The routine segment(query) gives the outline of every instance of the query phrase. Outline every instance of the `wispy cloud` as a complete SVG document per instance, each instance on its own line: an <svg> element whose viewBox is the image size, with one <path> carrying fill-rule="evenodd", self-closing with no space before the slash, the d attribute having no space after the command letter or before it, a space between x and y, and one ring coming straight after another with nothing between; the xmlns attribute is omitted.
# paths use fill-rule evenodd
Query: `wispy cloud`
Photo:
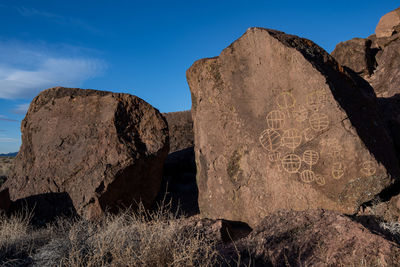
<svg viewBox="0 0 400 267"><path fill-rule="evenodd" d="M79 48L68 46L64 46L55 48L44 44L35 45L29 44L23 44L16 42L0 42L0 80L0 98L9 99L23 98L24 99L30 99L43 89L56 86L79 87L84 81L92 78L98 75L104 71L106 67L106 63L101 59L88 57L81 52Z"/></svg>
<svg viewBox="0 0 400 267"><path fill-rule="evenodd" d="M29 107L30 103L23 103L25 104L20 104L15 107L12 111L13 113L21 115L25 115Z"/></svg>
<svg viewBox="0 0 400 267"><path fill-rule="evenodd" d="M18 141L18 140L14 138L0 137L0 143L14 143Z"/></svg>
<svg viewBox="0 0 400 267"><path fill-rule="evenodd" d="M68 17L61 15L29 7L16 7L17 10L19 14L25 17L41 17L49 20L52 22L62 25L77 27L95 34L101 34L101 31L89 24L85 21L81 19L72 17Z"/></svg>
<svg viewBox="0 0 400 267"><path fill-rule="evenodd" d="M4 115L0 115L0 121L15 122L20 122L17 120L8 118L8 117Z"/></svg>

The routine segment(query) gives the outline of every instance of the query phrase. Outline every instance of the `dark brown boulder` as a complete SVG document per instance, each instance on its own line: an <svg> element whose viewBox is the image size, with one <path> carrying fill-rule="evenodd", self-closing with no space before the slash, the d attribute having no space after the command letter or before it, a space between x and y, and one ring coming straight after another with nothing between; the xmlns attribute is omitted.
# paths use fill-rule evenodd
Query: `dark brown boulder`
<svg viewBox="0 0 400 267"><path fill-rule="evenodd" d="M4 212L4 213L8 213L11 203L8 187L4 189L0 190L0 214Z"/></svg>
<svg viewBox="0 0 400 267"><path fill-rule="evenodd" d="M375 62L373 52L371 48L372 41L368 39L356 38L337 44L333 52L332 51L332 56L342 65L350 68L359 74L364 75L371 75L375 67Z"/></svg>
<svg viewBox="0 0 400 267"><path fill-rule="evenodd" d="M344 70L328 53L311 41L277 31L251 27L245 34L222 52L218 57L199 60L186 72L192 95L192 112L194 123L196 160L200 211L205 217L244 221L254 227L264 216L280 210L302 210L320 208L334 210L349 214L356 213L361 204L372 199L383 190L391 186L399 176L398 162L391 138L379 115L375 95L369 84L351 71Z"/></svg>
<svg viewBox="0 0 400 267"><path fill-rule="evenodd" d="M188 148L194 146L193 122L190 111L182 111L178 112L162 113L166 119L168 124L169 129L170 143L170 153L180 150Z"/></svg>
<svg viewBox="0 0 400 267"><path fill-rule="evenodd" d="M120 207L132 205L140 201L147 207L151 207L160 187L163 163L169 148L167 123L161 114L149 104L137 97L132 95L100 91L65 88L58 87L43 91L32 102L25 118L22 122L22 146L16 159L14 171L4 185L10 189L11 200L55 193L67 193L79 215L89 219L97 217L107 210L114 211Z"/></svg>
<svg viewBox="0 0 400 267"><path fill-rule="evenodd" d="M386 239L382 236L372 232L360 224L343 215L333 212L321 210L299 211L281 211L265 217L259 225L245 238L225 248L225 258L232 259L231 264L238 260L238 253L241 257L241 266L399 266L400 258L400 249L397 244Z"/></svg>

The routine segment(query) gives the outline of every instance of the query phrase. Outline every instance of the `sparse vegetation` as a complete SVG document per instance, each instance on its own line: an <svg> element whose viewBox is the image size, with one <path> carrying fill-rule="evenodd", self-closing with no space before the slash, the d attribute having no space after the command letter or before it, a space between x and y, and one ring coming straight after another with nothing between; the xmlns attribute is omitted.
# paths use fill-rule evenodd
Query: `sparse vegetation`
<svg viewBox="0 0 400 267"><path fill-rule="evenodd" d="M162 207L156 212L149 212L141 208L136 212L128 210L116 215L109 214L100 220L91 222L80 219L61 219L45 228L36 229L29 224L30 216L25 213L13 216L10 218L0 217L0 266L28 265L32 263L39 266L215 266L220 259L216 249L216 242L208 238L200 230L183 223L184 218L179 218L168 210Z"/></svg>

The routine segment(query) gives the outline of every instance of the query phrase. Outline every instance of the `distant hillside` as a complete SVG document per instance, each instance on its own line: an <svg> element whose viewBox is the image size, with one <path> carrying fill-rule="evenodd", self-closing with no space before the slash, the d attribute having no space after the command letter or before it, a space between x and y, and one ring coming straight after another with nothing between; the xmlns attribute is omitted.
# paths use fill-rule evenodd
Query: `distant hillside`
<svg viewBox="0 0 400 267"><path fill-rule="evenodd" d="M0 157L14 157L19 153L17 152L12 152L14 153L0 154Z"/></svg>

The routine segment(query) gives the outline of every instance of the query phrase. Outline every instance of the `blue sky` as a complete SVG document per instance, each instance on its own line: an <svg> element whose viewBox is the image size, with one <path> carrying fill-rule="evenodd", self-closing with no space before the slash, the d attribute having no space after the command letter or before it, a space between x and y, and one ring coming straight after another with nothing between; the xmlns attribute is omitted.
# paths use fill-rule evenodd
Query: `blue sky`
<svg viewBox="0 0 400 267"><path fill-rule="evenodd" d="M163 112L186 110L191 108L189 87L186 82L185 72L193 62L201 58L214 56L245 32L247 28L255 26L276 29L311 39L331 53L337 43L356 37L366 37L373 34L380 17L400 5L398 1L236 1L128 1L116 0L112 1L98 0L94 1L32 0L0 0L0 153L18 151L20 144L20 123L32 98L44 89L57 86L88 88L130 93L139 96Z"/></svg>

